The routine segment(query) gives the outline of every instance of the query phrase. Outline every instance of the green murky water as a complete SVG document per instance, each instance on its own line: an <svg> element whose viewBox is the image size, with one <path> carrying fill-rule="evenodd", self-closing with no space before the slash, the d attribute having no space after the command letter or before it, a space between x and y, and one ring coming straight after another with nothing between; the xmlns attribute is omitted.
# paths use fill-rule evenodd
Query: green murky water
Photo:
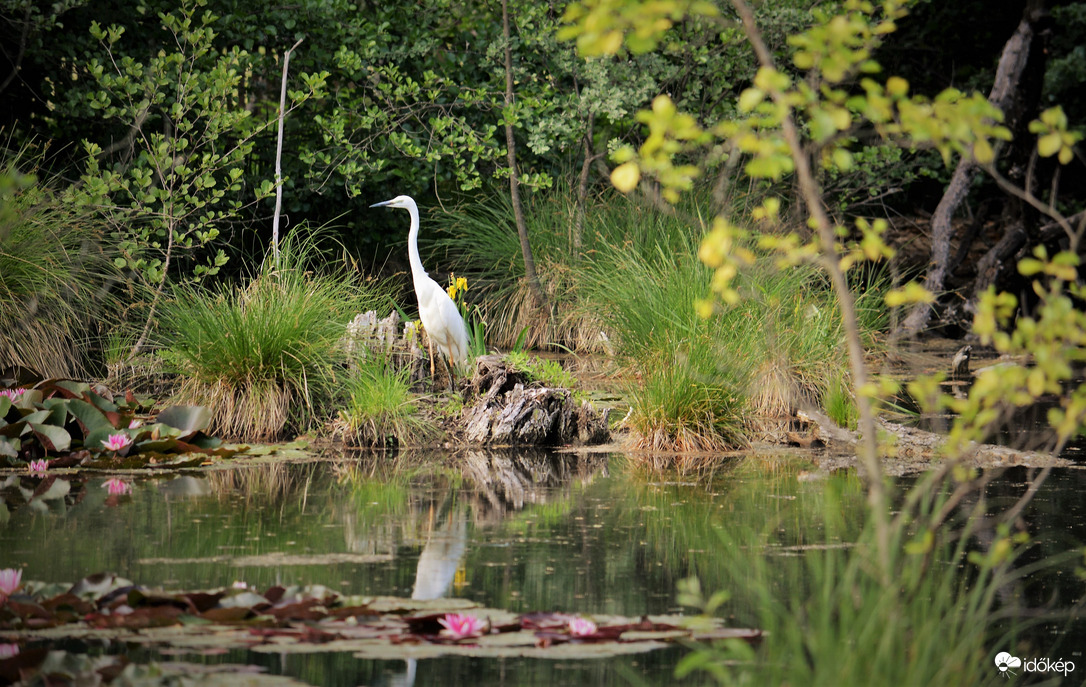
<svg viewBox="0 0 1086 687"><path fill-rule="evenodd" d="M721 561L738 553L720 546L719 529L773 526L782 581L810 542L849 544L857 535L865 496L858 476L846 470L814 481L782 459L750 459L720 468L714 479L702 484L657 482L628 468L622 455L580 457L554 454L469 452L444 461L458 469L428 467L424 456L413 462L423 466L396 472L386 467L391 460L346 458L134 479L130 495L109 496L102 476L72 475L42 494L43 483L20 476L7 477L0 507L0 567L23 567L26 580L75 581L92 572L110 571L144 585L186 589L224 587L240 581L262 588L277 584L321 584L341 593L466 598L515 612L546 611L632 615L682 612L675 600L678 580L697 573L708 590L730 587ZM340 654L284 655L229 652L221 656L184 656L184 660L251 664L316 685L542 685L671 684L674 665L686 650L677 649L591 661L444 658L418 661L367 661ZM1023 515L1042 552L1064 551L1080 541L1086 528L1086 471L1057 470ZM1026 472L1012 469L990 484L987 495L994 509L1007 507L1026 490ZM1040 587L1054 598L1073 598L1080 583L1070 569ZM757 611L737 598L727 607L730 625L752 626ZM94 652L124 649L75 645L68 650ZM130 655L137 660L169 659L152 652Z"/></svg>

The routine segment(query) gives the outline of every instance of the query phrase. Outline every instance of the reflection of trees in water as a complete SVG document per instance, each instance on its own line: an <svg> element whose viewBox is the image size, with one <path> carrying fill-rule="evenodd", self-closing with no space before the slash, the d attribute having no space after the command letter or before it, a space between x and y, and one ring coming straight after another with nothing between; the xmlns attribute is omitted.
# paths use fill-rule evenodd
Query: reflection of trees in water
<svg viewBox="0 0 1086 687"><path fill-rule="evenodd" d="M556 490L591 481L597 475L606 475L608 456L604 454L567 454L544 450L518 449L479 449L453 454L399 452L394 458L387 453L365 454L351 462L339 463L336 469L341 483L350 485L354 499L337 502L337 519L343 523L348 549L356 553L393 555L400 546L427 546L438 535L449 537L466 515L465 506L471 506L472 521L478 526L496 525L508 514L522 510L528 505L546 503Z"/></svg>
<svg viewBox="0 0 1086 687"><path fill-rule="evenodd" d="M590 481L597 475L606 475L608 457L604 454L567 454L541 450L512 449L503 451L491 450L468 450L463 457L462 466L464 475L470 484L474 516L477 524L499 522L507 513L522 510L526 505L545 503L548 499L548 493L556 488L568 486L576 479L582 483Z"/></svg>
<svg viewBox="0 0 1086 687"><path fill-rule="evenodd" d="M304 505L308 499L310 488L319 472L323 470L320 464L311 462L302 464L282 463L208 471L207 482L211 492L220 498L243 498L246 502L257 500L263 505L281 503L289 499Z"/></svg>

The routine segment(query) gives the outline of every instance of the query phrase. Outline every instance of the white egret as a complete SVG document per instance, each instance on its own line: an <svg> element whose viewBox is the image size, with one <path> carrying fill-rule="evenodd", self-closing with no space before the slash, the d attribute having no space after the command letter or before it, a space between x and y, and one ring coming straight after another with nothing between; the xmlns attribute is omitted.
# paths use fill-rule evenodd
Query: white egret
<svg viewBox="0 0 1086 687"><path fill-rule="evenodd" d="M414 287L418 303L420 320L432 343L444 356L448 364L451 384L455 366L466 360L468 351L467 329L457 307L444 288L428 276L422 264L417 245L419 226L419 212L415 202L410 196L400 195L393 199L371 205L370 207L406 208L410 214L409 255Z"/></svg>

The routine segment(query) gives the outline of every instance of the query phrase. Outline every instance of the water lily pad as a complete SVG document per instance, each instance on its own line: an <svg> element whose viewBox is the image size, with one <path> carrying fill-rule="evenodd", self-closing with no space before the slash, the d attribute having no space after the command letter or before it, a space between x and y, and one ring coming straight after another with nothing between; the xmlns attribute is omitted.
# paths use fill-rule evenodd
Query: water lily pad
<svg viewBox="0 0 1086 687"><path fill-rule="evenodd" d="M179 592L148 591L109 574L89 577L53 598L41 598L42 585L28 581L23 592L4 601L0 610L0 629L5 637L20 640L96 639L138 643L169 650L222 653L227 648L280 654L350 653L359 658L418 659L452 654L475 657L528 657L570 660L591 659L651 651L685 640L724 637L758 640L759 631L724 628L718 620L696 631L685 624L689 619L676 616L592 616L598 628L589 636L570 635L569 622L576 615L559 613L518 614L501 609L484 608L466 599L415 600L392 597L342 596L321 585L272 587L261 593L251 589ZM449 634L440 621L452 613L469 614L481 622L473 625L471 634L460 637Z"/></svg>
<svg viewBox="0 0 1086 687"><path fill-rule="evenodd" d="M87 437L96 433L108 433L117 431L100 410L90 403L81 399L71 399L67 401L67 409L78 421Z"/></svg>
<svg viewBox="0 0 1086 687"><path fill-rule="evenodd" d="M210 409L203 406L172 406L159 413L157 421L181 430L181 436L198 432L205 429L209 426L212 416Z"/></svg>
<svg viewBox="0 0 1086 687"><path fill-rule="evenodd" d="M53 453L60 453L68 451L71 446L71 436L64 428L52 425L35 422L27 422L27 424L39 442L46 451Z"/></svg>

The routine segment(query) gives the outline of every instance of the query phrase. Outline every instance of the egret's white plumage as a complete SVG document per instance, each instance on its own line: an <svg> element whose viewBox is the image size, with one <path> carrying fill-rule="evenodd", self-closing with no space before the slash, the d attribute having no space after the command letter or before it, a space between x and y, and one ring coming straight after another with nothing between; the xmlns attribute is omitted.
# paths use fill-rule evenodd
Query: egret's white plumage
<svg viewBox="0 0 1086 687"><path fill-rule="evenodd" d="M419 228L419 212L415 202L410 196L400 195L393 199L375 204L370 207L406 208L410 214L409 256L415 292L418 302L420 321L434 345L447 359L451 369L467 359L468 339L466 327L457 307L444 288L428 276L421 262L417 244Z"/></svg>

